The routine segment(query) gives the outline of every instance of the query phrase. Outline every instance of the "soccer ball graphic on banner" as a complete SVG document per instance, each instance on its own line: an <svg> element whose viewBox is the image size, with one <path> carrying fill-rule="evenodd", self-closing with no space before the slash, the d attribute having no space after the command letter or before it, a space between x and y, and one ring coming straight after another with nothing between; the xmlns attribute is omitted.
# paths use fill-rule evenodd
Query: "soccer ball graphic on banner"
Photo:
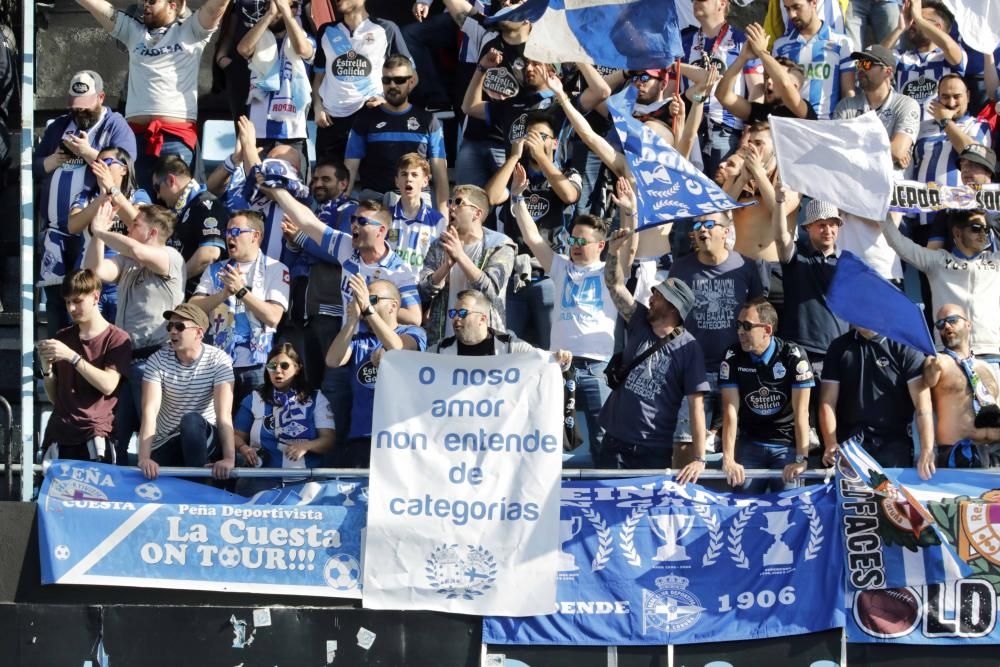
<svg viewBox="0 0 1000 667"><path fill-rule="evenodd" d="M361 569L356 559L347 553L340 553L332 556L327 562L324 568L324 576L329 586L335 590L342 591L348 591L360 588Z"/></svg>
<svg viewBox="0 0 1000 667"><path fill-rule="evenodd" d="M240 560L240 550L236 547L232 546L228 546L221 549L218 554L218 561L223 567L232 568L239 564Z"/></svg>
<svg viewBox="0 0 1000 667"><path fill-rule="evenodd" d="M135 487L135 493L142 498L149 501L156 501L161 499L163 494L160 488L156 485L152 483L145 483Z"/></svg>

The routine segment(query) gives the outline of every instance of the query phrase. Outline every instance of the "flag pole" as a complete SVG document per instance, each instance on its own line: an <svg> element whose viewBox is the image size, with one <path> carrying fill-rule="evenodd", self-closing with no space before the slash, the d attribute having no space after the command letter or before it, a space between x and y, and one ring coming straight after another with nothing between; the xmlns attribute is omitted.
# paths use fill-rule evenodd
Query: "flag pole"
<svg viewBox="0 0 1000 667"><path fill-rule="evenodd" d="M681 61L680 57L676 57L673 66L675 82L675 91L679 93L680 87L680 67ZM677 140L678 128L678 116L674 115L672 119L672 131L675 144Z"/></svg>

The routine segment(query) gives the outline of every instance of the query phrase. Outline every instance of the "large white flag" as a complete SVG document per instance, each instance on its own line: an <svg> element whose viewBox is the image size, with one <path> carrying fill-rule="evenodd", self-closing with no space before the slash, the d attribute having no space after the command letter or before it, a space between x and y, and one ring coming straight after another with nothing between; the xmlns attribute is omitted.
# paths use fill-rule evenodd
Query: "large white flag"
<svg viewBox="0 0 1000 667"><path fill-rule="evenodd" d="M851 120L804 120L771 116L770 123L777 161L782 182L791 189L836 206L842 210L870 220L882 220L886 216L893 189L893 170L889 140L885 128L873 111Z"/></svg>
<svg viewBox="0 0 1000 667"><path fill-rule="evenodd" d="M960 35L966 44L980 53L993 53L1000 41L1000 0L944 0L944 4L950 9L955 16Z"/></svg>
<svg viewBox="0 0 1000 667"><path fill-rule="evenodd" d="M563 386L559 369L546 352L491 356L453 356L403 351L386 354L379 367L374 403L367 534L365 544L363 606L381 609L423 609L482 615L526 616L550 613L555 608L560 536L559 510L562 451Z"/></svg>

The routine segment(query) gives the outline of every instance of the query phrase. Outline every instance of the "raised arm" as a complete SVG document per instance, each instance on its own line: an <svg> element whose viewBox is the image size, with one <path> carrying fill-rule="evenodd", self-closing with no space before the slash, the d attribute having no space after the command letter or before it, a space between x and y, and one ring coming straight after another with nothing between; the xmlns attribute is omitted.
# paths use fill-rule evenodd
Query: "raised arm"
<svg viewBox="0 0 1000 667"><path fill-rule="evenodd" d="M772 226L779 263L786 263L790 262L794 253L794 245L795 241L794 232L795 220L789 221L785 212L786 190L779 180L775 187L775 205L772 209L771 216Z"/></svg>
<svg viewBox="0 0 1000 667"><path fill-rule="evenodd" d="M777 61L767 48L768 36L762 27L756 23L748 26L746 31L748 42L753 52L761 61L765 71L772 82L774 91L778 94L785 106L799 118L805 118L808 112L808 105L802 97L799 83L789 74L787 69Z"/></svg>
<svg viewBox="0 0 1000 667"><path fill-rule="evenodd" d="M511 207L524 241L547 274L551 271L554 252L549 244L543 239L535 222L532 218L522 195L528 184L527 174L522 165L516 163L514 178L511 187L511 193L513 200Z"/></svg>
<svg viewBox="0 0 1000 667"><path fill-rule="evenodd" d="M498 66L502 61L502 54L496 48L491 50L482 56L474 73L467 87L462 104L462 111L467 115L482 120L486 120L486 103L483 98L483 84L485 73L489 68Z"/></svg>
<svg viewBox="0 0 1000 667"><path fill-rule="evenodd" d="M105 0L76 0L78 4L86 10L95 18L102 28L109 32L113 31L115 24L117 11L115 7Z"/></svg>
<svg viewBox="0 0 1000 667"><path fill-rule="evenodd" d="M444 0L444 6L454 22L460 28L464 25L465 21L468 17L477 13L475 7L467 0Z"/></svg>
<svg viewBox="0 0 1000 667"><path fill-rule="evenodd" d="M568 95L563 91L562 84L557 76L551 75L547 81L548 88L552 90L566 117L572 125L578 136L591 151L618 176L624 175L627 171L627 166L624 154L615 150L607 141L593 130L589 123L584 117L573 105Z"/></svg>
<svg viewBox="0 0 1000 667"><path fill-rule="evenodd" d="M624 275L620 263L620 254L627 241L634 236L633 232L626 230L617 230L611 237L608 244L609 248L605 265L605 281L614 304L619 313L627 322L636 311L636 301L625 285Z"/></svg>
<svg viewBox="0 0 1000 667"><path fill-rule="evenodd" d="M226 8L231 0L207 0L197 12L197 18L201 26L206 30L215 30L219 25Z"/></svg>
<svg viewBox="0 0 1000 667"><path fill-rule="evenodd" d="M611 96L611 88L594 66L587 63L578 63L577 66L587 86L577 99L579 105L585 112L591 110Z"/></svg>
<svg viewBox="0 0 1000 667"><path fill-rule="evenodd" d="M271 0L267 10L264 14L247 32L237 45L236 50L242 57L248 60L252 57L256 49L258 42L269 29L272 20L278 16L278 0Z"/></svg>
<svg viewBox="0 0 1000 667"><path fill-rule="evenodd" d="M165 276L169 274L169 257L166 246L160 245L150 245L124 235L111 231L113 215L113 210L110 202L104 202L99 208L91 223L92 236L94 240L99 240L123 256L133 259L159 276ZM91 265L87 268L96 268ZM90 249L88 247L88 259Z"/></svg>
<svg viewBox="0 0 1000 667"><path fill-rule="evenodd" d="M298 229L317 244L322 244L325 232L328 228L308 207L300 202L286 190L279 188L264 189L265 194L278 204L284 213Z"/></svg>
<svg viewBox="0 0 1000 667"><path fill-rule="evenodd" d="M507 186L515 172L515 168L523 155L524 139L520 139L512 142L509 154L506 160L487 182L485 189L491 205L499 205L508 199Z"/></svg>
<svg viewBox="0 0 1000 667"><path fill-rule="evenodd" d="M927 36L934 45L940 48L949 64L956 67L961 63L964 55L961 46L947 33L931 22L925 19L922 13L922 0L909 0L910 14L913 24Z"/></svg>

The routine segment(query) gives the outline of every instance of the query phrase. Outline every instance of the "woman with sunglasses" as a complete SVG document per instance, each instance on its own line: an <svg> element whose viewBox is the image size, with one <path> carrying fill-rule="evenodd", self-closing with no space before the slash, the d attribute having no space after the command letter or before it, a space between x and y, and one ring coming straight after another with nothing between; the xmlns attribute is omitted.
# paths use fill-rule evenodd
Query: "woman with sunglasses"
<svg viewBox="0 0 1000 667"><path fill-rule="evenodd" d="M109 147L100 151L90 167L95 177L95 185L81 193L73 204L67 226L70 233L83 235L82 249L75 268L80 268L91 239L89 227L98 209L105 201L109 201L116 209L115 223L111 230L127 235L128 228L138 213L138 205L151 204L152 200L145 191L137 187L132 158L126 149L118 147ZM107 281L103 287L100 304L101 315L109 321L115 321L117 306L117 286ZM105 257L111 257L118 253L106 245Z"/></svg>
<svg viewBox="0 0 1000 667"><path fill-rule="evenodd" d="M268 357L264 384L244 399L240 405L234 421L236 451L248 467L261 467L285 469L303 469L319 466L322 454L331 450L335 440L335 428L330 405L320 392L308 390L301 360L293 345L283 343L274 347ZM237 485L240 492L255 492L275 485L270 478L248 478ZM297 482L303 478L286 476L281 483Z"/></svg>

